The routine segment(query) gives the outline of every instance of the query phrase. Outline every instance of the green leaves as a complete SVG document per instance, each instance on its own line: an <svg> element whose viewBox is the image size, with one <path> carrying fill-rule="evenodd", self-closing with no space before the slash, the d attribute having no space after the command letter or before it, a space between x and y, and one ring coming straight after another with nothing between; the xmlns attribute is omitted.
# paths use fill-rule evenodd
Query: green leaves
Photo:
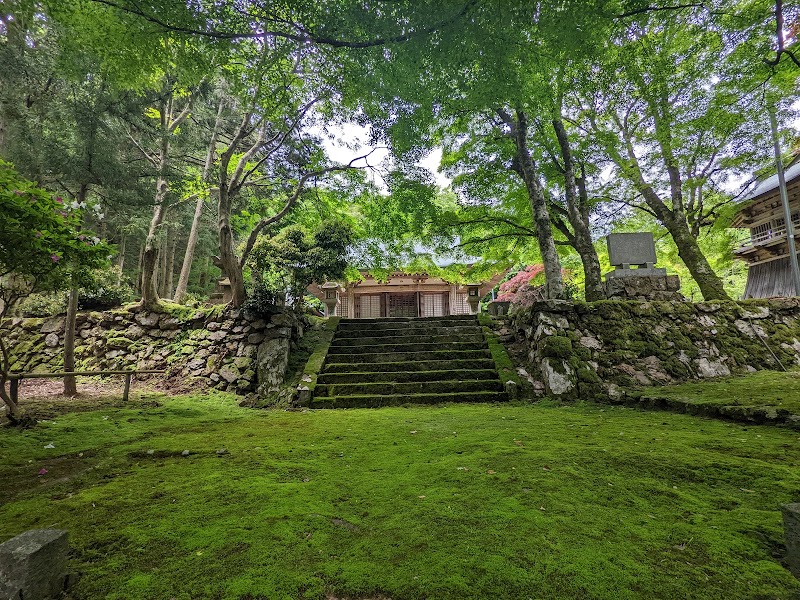
<svg viewBox="0 0 800 600"><path fill-rule="evenodd" d="M0 211L3 215L3 234L0 238L0 295L3 305L0 309L5 313L13 300L33 292L58 290L68 285L80 285L90 279L90 270L104 264L110 250L108 246L89 233L79 231L80 219L77 213L70 212L62 198L52 195L19 176L11 164L0 160Z"/></svg>

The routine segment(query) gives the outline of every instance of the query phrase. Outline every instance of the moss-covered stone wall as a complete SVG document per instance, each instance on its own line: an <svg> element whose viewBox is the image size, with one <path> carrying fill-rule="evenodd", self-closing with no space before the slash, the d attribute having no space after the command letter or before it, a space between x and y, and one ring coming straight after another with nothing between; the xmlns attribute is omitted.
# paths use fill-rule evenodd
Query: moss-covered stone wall
<svg viewBox="0 0 800 600"><path fill-rule="evenodd" d="M256 391L267 394L277 390L282 382L291 345L302 333L302 326L292 312L281 311L267 317L252 316L244 311L196 310L180 307L162 312L150 312L132 308L100 312L82 312L77 315L76 370L166 369L165 382L172 387L186 390L209 387L245 394ZM63 371L64 316L45 318L12 318L0 322L0 331L10 351L10 371L21 373Z"/></svg>
<svg viewBox="0 0 800 600"><path fill-rule="evenodd" d="M589 303L550 301L538 303L514 314L513 321L518 337L526 343L528 367L543 383L548 394L568 398L597 398L618 396L622 387L659 385L688 380L710 378L765 369L791 368L800 364L800 299L755 300L738 303L705 303L641 301L604 301Z"/></svg>

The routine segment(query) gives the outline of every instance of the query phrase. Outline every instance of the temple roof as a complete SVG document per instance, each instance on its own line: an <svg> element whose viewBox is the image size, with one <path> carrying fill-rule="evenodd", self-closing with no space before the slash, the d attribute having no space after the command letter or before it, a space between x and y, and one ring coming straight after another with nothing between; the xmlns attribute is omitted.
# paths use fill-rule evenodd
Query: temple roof
<svg viewBox="0 0 800 600"><path fill-rule="evenodd" d="M775 174L758 183L754 189L749 192L738 201L741 203L747 202L777 189L779 184L777 172ZM800 156L794 158L790 164L785 170L785 180L789 182L800 176Z"/></svg>

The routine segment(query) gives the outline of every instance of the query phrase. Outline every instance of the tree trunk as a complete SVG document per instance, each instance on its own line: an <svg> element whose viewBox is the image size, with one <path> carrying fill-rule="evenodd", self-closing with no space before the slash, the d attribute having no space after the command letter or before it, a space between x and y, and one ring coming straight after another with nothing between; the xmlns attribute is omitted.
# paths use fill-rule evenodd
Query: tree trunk
<svg viewBox="0 0 800 600"><path fill-rule="evenodd" d="M121 285L123 276L123 271L125 260L126 240L126 236L123 235L120 241L118 257L118 265L119 273L117 279L117 286Z"/></svg>
<svg viewBox="0 0 800 600"><path fill-rule="evenodd" d="M199 235L199 228L201 220L204 201L202 195L197 201L193 219L182 266L181 272L179 276L178 285L174 297L175 303L182 303L185 297L187 288L196 246Z"/></svg>
<svg viewBox="0 0 800 600"><path fill-rule="evenodd" d="M580 186L575 171L575 162L563 120L559 117L554 119L552 123L557 137L564 165L564 178L568 220L572 228L574 238L571 243L580 256L584 271L584 290L586 301L595 301L604 299L606 295L602 280L601 268L598 255L592 241L589 220L588 200L585 185L585 178L580 178Z"/></svg>
<svg viewBox="0 0 800 600"><path fill-rule="evenodd" d="M167 190L167 182L159 177L157 184L157 190L154 210L144 248L142 260L142 305L150 310L157 305L159 298L157 290L157 282L155 278L156 267L158 260L158 230L163 222L166 209L164 202Z"/></svg>
<svg viewBox="0 0 800 600"><path fill-rule="evenodd" d="M196 246L199 235L199 230L204 202L202 193L198 198L184 257L177 287L174 297L175 303L182 303L185 296ZM222 124L222 119L225 103L220 101L214 127L209 144L202 174L202 181L206 182L214 161L218 134Z"/></svg>
<svg viewBox="0 0 800 600"><path fill-rule="evenodd" d="M0 397L7 408L7 414L13 423L20 414L19 406L12 400L10 395L6 388L6 384L8 380L8 374L10 365L10 361L8 351L2 336L0 336ZM3 306L0 312L0 317L4 317L9 306Z"/></svg>
<svg viewBox="0 0 800 600"><path fill-rule="evenodd" d="M75 360L74 351L75 347L76 327L78 303L78 295L79 291L76 285L70 289L65 323L63 366L65 372L70 372L75 370ZM64 381L64 395L71 397L77 395L76 381L74 376L65 376ZM88 184L81 184L77 196L77 202L81 203L85 202L88 190Z"/></svg>
<svg viewBox="0 0 800 600"><path fill-rule="evenodd" d="M687 267L698 286L705 301L718 300L732 300L724 288L724 283L710 265L706 257L700 248L697 239L693 236L685 218L677 218L671 216L663 219L663 224L672 237L677 247L679 256Z"/></svg>
<svg viewBox="0 0 800 600"><path fill-rule="evenodd" d="M174 270L176 250L177 240L177 232L173 232L170 237L168 246L165 270L165 281L163 297L171 298L174 284Z"/></svg>
<svg viewBox="0 0 800 600"><path fill-rule="evenodd" d="M516 119L512 119L511 127L516 149L514 169L521 177L526 187L531 204L539 248L545 270L546 288L546 298L557 299L563 298L564 292L561 263L557 253L552 231L552 226L543 189L537 178L536 166L528 148L527 139L528 126L527 117L523 111L516 110Z"/></svg>
<svg viewBox="0 0 800 600"><path fill-rule="evenodd" d="M210 259L207 255L204 261L204 265L201 271L198 283L199 288L205 292L208 281L210 263Z"/></svg>
<svg viewBox="0 0 800 600"><path fill-rule="evenodd" d="M64 354L64 372L70 372L75 371L75 347L77 312L78 306L78 287L73 287L70 291L65 323ZM74 376L65 376L64 381L64 395L70 397L77 395L76 380Z"/></svg>
<svg viewBox="0 0 800 600"><path fill-rule="evenodd" d="M230 199L227 192L227 186L224 180L227 176L223 174L223 183L220 187L220 205L218 221L218 226L220 250L220 262L223 274L229 278L232 294L231 307L240 307L244 304L246 297L242 270L234 250L233 232L230 223Z"/></svg>
<svg viewBox="0 0 800 600"><path fill-rule="evenodd" d="M169 232L167 227L163 227L165 231L159 236L158 251L158 258L155 277L157 291L159 298L167 297L164 291L165 285L168 240Z"/></svg>
<svg viewBox="0 0 800 600"><path fill-rule="evenodd" d="M146 243L145 243L140 246L136 272L137 276L136 290L141 296L143 288L142 281L143 283L143 266L144 254Z"/></svg>

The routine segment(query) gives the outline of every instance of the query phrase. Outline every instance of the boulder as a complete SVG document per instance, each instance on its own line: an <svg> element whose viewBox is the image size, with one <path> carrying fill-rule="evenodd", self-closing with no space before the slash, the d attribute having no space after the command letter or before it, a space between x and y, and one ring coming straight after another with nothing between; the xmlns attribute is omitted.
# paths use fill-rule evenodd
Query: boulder
<svg viewBox="0 0 800 600"><path fill-rule="evenodd" d="M280 337L263 341L258 348L256 359L256 367L259 395L264 396L277 391L284 381L289 358L289 342L287 338Z"/></svg>
<svg viewBox="0 0 800 600"><path fill-rule="evenodd" d="M541 362L541 370L546 391L550 394L557 396L565 395L573 391L575 387L575 383L572 370L567 364L558 359L548 358L544 358Z"/></svg>
<svg viewBox="0 0 800 600"><path fill-rule="evenodd" d="M135 315L135 321L144 327L149 328L155 327L159 322L161 318L161 314L157 313L149 312L141 312Z"/></svg>

